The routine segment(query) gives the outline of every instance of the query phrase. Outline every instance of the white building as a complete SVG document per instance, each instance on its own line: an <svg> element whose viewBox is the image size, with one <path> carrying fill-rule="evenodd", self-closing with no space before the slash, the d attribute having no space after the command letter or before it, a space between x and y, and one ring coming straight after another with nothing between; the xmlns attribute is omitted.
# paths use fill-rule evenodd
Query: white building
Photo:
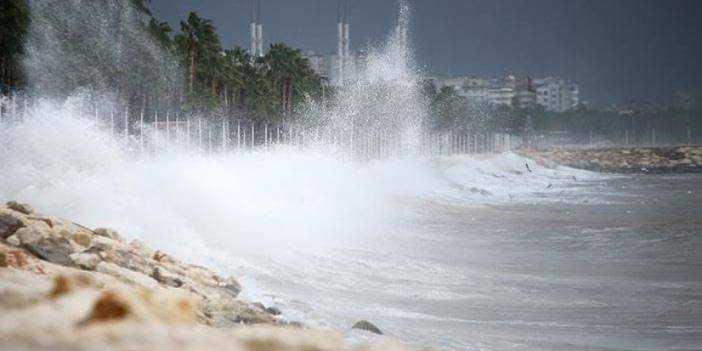
<svg viewBox="0 0 702 351"><path fill-rule="evenodd" d="M252 3L252 10L250 27L251 35L251 47L249 53L252 58L260 57L264 56L263 47L264 40L263 35L263 26L261 22L261 15L260 0L253 0Z"/></svg>
<svg viewBox="0 0 702 351"><path fill-rule="evenodd" d="M536 107L537 103L537 90L532 79L529 77L525 77L527 78L517 80L515 86L515 95L512 103L514 107L522 109L530 109Z"/></svg>
<svg viewBox="0 0 702 351"><path fill-rule="evenodd" d="M498 105L511 106L516 93L516 79L510 76L502 79L485 79L470 77L453 77L433 80L438 90L444 87L452 87L458 95L467 99L469 104L484 103L494 105Z"/></svg>
<svg viewBox="0 0 702 351"><path fill-rule="evenodd" d="M568 83L562 79L547 77L549 78L537 79L533 81L536 88L537 96L537 103L542 106L548 111L557 112L566 112L577 108L580 102L579 95L579 89L576 84Z"/></svg>
<svg viewBox="0 0 702 351"><path fill-rule="evenodd" d="M344 0L339 2L339 9L337 23L337 44L335 50L327 55L322 55L310 50L302 53L308 60L312 69L319 75L325 78L328 83L333 86L340 86L348 82L358 78L358 73L365 69L367 61L367 53L363 51L352 51L350 43L349 4L348 0Z"/></svg>
<svg viewBox="0 0 702 351"><path fill-rule="evenodd" d="M319 54L312 50L309 50L303 53L303 55L308 61L311 69L318 75L322 77L329 77L329 73L327 59L324 55Z"/></svg>

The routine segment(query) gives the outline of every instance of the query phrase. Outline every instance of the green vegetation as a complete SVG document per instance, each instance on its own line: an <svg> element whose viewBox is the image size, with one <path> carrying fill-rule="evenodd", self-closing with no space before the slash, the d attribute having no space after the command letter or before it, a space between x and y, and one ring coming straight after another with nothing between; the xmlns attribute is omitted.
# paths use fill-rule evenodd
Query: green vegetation
<svg viewBox="0 0 702 351"><path fill-rule="evenodd" d="M67 2L62 0L48 0L32 5L33 15L29 14L28 0L1 0L0 36L2 71L0 82L8 89L22 89L28 80L39 82L43 93L61 96L82 89L116 92L118 98L135 108L170 109L177 108L192 112L217 112L223 115L270 120L276 120L293 113L300 102L321 96L321 78L314 73L300 51L283 44L272 44L264 57L252 58L243 48L224 49L212 21L192 12L180 25L179 31L175 33L169 24L155 19L147 7L147 0L88 0ZM41 30L53 35L47 41L46 34L27 32L30 18L41 21ZM35 55L29 55L27 73L22 70L25 51L32 51ZM24 36L31 38L27 48L23 47ZM48 58L58 62L49 67L45 62Z"/></svg>
<svg viewBox="0 0 702 351"><path fill-rule="evenodd" d="M134 109L182 110L269 121L278 121L296 112L294 108L309 100L321 100L323 94L322 79L314 73L300 51L281 43L272 44L264 57L252 57L241 47L223 48L213 22L193 12L182 22L176 33L169 24L156 19L148 9L148 0L36 0L31 7L34 12L30 17L28 0L0 0L0 94L12 89L21 90L31 81L43 89L42 93L58 96L66 96L82 89L100 92L112 92ZM427 123L431 129L503 130L519 133L525 131L529 118L534 131L551 132L593 133L603 135L640 134L653 128L668 133L686 133L688 126L695 131L702 130L700 118L701 104L689 105L688 110L670 110L622 115L615 112L581 110L564 113L553 113L538 109L522 110L470 102L450 88L437 89L431 82L425 82L424 92L428 98L431 118ZM34 30L29 27L30 18L39 22ZM333 94L334 90L327 87L326 94Z"/></svg>
<svg viewBox="0 0 702 351"><path fill-rule="evenodd" d="M29 21L27 0L0 0L0 92L5 91L11 87L24 85L23 75L21 74L20 62L23 51L22 45Z"/></svg>
<svg viewBox="0 0 702 351"><path fill-rule="evenodd" d="M586 135L592 134L607 137L611 139L624 139L628 133L629 140L650 138L654 129L659 137L678 140L686 140L688 132L695 134L702 129L702 107L691 104L689 108L671 108L652 111L630 111L624 115L614 111L608 111L581 109L560 113L545 111L541 106L531 109L519 109L506 106L491 106L487 104L471 103L450 87L444 87L438 91L428 80L423 88L429 100L432 118L429 125L433 129L451 129L460 128L472 130L498 130L519 134L527 131L527 120L531 120L531 133L566 133Z"/></svg>

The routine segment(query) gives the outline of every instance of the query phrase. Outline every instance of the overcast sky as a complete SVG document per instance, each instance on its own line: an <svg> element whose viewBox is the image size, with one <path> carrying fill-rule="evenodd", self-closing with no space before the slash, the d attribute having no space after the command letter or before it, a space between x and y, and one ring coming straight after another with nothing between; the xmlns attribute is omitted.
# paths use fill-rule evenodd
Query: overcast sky
<svg viewBox="0 0 702 351"><path fill-rule="evenodd" d="M559 76L580 83L582 97L598 106L631 101L655 100L662 101L681 91L702 91L702 0L410 0L413 16L411 29L418 63L424 72L452 75L472 75L480 77L497 77L509 74L520 76ZM266 46L271 42L285 42L292 46L326 53L335 49L337 0L261 0ZM251 0L151 0L152 11L157 18L170 22L177 31L180 21L192 10L214 21L225 47L249 45L248 23L250 16ZM351 44L353 49L364 49L368 44L383 40L396 17L397 0L351 0Z"/></svg>

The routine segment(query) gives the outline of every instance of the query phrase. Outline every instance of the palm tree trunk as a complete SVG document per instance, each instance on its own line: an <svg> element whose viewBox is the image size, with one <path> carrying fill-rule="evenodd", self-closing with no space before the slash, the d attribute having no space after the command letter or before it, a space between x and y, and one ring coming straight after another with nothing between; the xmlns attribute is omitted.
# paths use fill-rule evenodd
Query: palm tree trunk
<svg viewBox="0 0 702 351"><path fill-rule="evenodd" d="M194 80L195 60L195 54L193 49L191 49L190 54L189 76L189 94L192 95L193 93Z"/></svg>
<svg viewBox="0 0 702 351"><path fill-rule="evenodd" d="M14 77L15 79L14 71L14 67L15 65L11 63L8 68L8 84L10 88L16 88L15 86Z"/></svg>
<svg viewBox="0 0 702 351"><path fill-rule="evenodd" d="M223 88L223 104L226 115L229 115L230 110L229 109L228 90L226 85L224 85Z"/></svg>
<svg viewBox="0 0 702 351"><path fill-rule="evenodd" d="M281 111L283 115L286 115L286 95L287 97L286 90L286 85L284 80L281 85Z"/></svg>
<svg viewBox="0 0 702 351"><path fill-rule="evenodd" d="M117 77L115 77L117 86L117 95L119 99L123 89L123 78L122 71L123 67L122 63L124 34L124 13L122 4L118 1L118 13L116 33L116 44L118 56L117 59Z"/></svg>
<svg viewBox="0 0 702 351"><path fill-rule="evenodd" d="M291 113L292 107L292 97L291 80L286 78L285 83L285 103L286 101L285 109L285 113L286 115L290 113Z"/></svg>
<svg viewBox="0 0 702 351"><path fill-rule="evenodd" d="M7 83L6 81L7 77L6 72L6 56L4 55L0 55L0 83Z"/></svg>

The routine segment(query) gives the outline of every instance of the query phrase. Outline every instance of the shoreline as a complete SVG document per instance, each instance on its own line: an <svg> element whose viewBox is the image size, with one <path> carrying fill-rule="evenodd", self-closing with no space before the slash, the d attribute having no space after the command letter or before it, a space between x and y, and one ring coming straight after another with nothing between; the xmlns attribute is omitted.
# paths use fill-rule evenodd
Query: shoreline
<svg viewBox="0 0 702 351"><path fill-rule="evenodd" d="M672 146L650 147L613 148L591 149L567 148L555 148L544 150L521 149L514 152L520 155L529 158L549 167L563 166L605 173L643 174L673 174L702 173L702 146Z"/></svg>
<svg viewBox="0 0 702 351"><path fill-rule="evenodd" d="M327 329L309 329L301 323L285 321L277 307L245 302L238 297L242 286L232 277L223 277L206 268L185 263L163 252L149 248L135 240L128 242L114 230L103 228L91 229L70 221L37 213L28 205L12 201L0 206L0 309L3 313L0 323L0 343L8 350L156 350L164 349L183 350L316 350L410 350L401 346L383 344L355 347L345 345L342 333ZM360 328L353 328L371 331L372 327Z"/></svg>

